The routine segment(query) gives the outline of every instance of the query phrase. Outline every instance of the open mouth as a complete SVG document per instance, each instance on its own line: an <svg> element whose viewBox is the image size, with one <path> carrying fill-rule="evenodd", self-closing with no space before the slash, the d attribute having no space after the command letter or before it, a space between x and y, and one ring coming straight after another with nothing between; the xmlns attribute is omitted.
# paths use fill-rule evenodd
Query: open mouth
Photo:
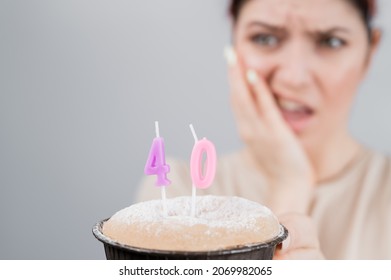
<svg viewBox="0 0 391 280"><path fill-rule="evenodd" d="M301 103L285 99L279 98L278 97L277 102L278 106L283 117L288 124L293 130L297 132L301 131L309 125L315 115L315 111L311 108Z"/></svg>

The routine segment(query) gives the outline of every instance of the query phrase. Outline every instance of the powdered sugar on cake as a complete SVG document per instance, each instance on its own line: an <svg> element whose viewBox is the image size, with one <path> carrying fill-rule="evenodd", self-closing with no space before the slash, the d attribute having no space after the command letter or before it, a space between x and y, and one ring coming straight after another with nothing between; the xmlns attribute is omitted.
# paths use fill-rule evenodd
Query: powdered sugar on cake
<svg viewBox="0 0 391 280"><path fill-rule="evenodd" d="M267 217L274 216L272 212L267 208L257 203L238 197L202 196L197 197L196 210L195 218L190 216L191 206L191 197L187 196L183 196L167 200L168 216L164 216L162 208L162 200L154 200L136 204L121 210L114 214L111 219L122 224L132 224L137 223L145 225L149 223L154 224L157 222L162 222L166 225L172 225L170 226L181 225L190 227L197 225L204 225L211 228L218 227L224 227L233 230L241 230L245 228L249 230L258 226L256 222L259 217Z"/></svg>
<svg viewBox="0 0 391 280"><path fill-rule="evenodd" d="M238 197L208 196L197 196L196 215L191 218L191 197L179 197L167 200L168 215L164 217L161 200L154 200L135 204L116 213L103 225L103 233L108 237L122 244L140 248L176 251L210 251L243 246L249 246L270 240L277 236L281 230L277 219L269 209L257 203Z"/></svg>

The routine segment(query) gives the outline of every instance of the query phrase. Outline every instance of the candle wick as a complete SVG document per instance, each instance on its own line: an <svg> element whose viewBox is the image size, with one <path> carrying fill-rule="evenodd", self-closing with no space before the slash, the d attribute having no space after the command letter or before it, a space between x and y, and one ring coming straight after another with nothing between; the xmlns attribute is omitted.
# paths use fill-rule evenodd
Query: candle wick
<svg viewBox="0 0 391 280"><path fill-rule="evenodd" d="M196 187L193 182L192 189L192 193L191 210L191 217L195 217L196 209ZM198 142L198 138L196 134L195 130L192 124L190 124L190 129L193 135L196 144Z"/></svg>
<svg viewBox="0 0 391 280"><path fill-rule="evenodd" d="M161 189L162 200L163 208L163 212L165 217L169 216L168 215L167 205L166 198L166 189L165 191L166 186L162 186Z"/></svg>
<svg viewBox="0 0 391 280"><path fill-rule="evenodd" d="M159 122L157 121L155 121L155 127L156 137L160 138L158 137L160 137L159 128Z"/></svg>
<svg viewBox="0 0 391 280"><path fill-rule="evenodd" d="M193 125L191 124L189 125L194 138L195 142L198 142L198 138L194 129Z"/></svg>
<svg viewBox="0 0 391 280"><path fill-rule="evenodd" d="M192 194L191 211L191 217L195 217L196 211L196 187L193 183L192 188Z"/></svg>

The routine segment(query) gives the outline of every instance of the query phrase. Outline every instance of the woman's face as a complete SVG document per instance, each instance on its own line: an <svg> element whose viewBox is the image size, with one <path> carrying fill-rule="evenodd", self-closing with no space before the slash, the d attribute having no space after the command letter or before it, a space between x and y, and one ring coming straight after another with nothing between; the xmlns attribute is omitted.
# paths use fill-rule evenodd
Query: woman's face
<svg viewBox="0 0 391 280"><path fill-rule="evenodd" d="M244 5L234 28L234 44L245 66L255 70L266 80L282 114L287 123L306 145L312 145L324 141L337 133L346 132L349 110L356 91L365 74L372 53L368 41L368 35L363 21L357 9L346 0L251 0Z"/></svg>

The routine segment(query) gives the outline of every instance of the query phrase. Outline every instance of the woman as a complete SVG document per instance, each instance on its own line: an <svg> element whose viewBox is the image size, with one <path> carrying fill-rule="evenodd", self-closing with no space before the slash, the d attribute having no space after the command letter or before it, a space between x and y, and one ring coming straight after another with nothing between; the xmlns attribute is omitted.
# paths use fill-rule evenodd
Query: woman
<svg viewBox="0 0 391 280"><path fill-rule="evenodd" d="M380 40L380 31L371 27L375 4L372 0L232 0L231 6L233 45L225 51L228 60L232 107L235 114L239 133L246 147L239 152L220 159L214 187L208 189L209 193L224 195L236 195L251 199L267 205L279 216L280 220L290 230L290 239L276 255L278 259L318 258L341 259L391 259L391 162L389 158L369 150L352 138L347 129L349 112L356 92L369 67ZM188 195L188 188L181 187L191 185L187 163L173 162L171 177L173 184L169 189L169 196ZM143 187L139 196L140 200L152 198ZM146 184L152 184L148 178Z"/></svg>

